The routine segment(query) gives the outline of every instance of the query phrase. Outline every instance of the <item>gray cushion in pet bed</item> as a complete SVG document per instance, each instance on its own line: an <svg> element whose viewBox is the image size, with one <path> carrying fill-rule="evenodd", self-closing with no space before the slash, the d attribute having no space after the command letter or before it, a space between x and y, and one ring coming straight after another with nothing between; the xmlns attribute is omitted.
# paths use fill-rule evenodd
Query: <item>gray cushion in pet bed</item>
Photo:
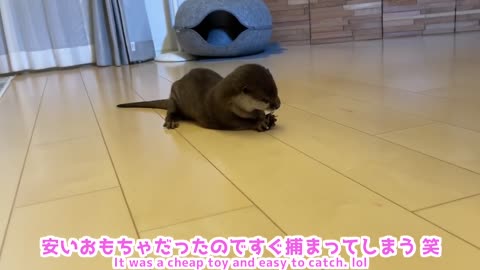
<svg viewBox="0 0 480 270"><path fill-rule="evenodd" d="M272 18L269 9L262 0L187 0L180 7L176 15L175 22L175 28L178 40L183 50L188 53L196 56L217 57L230 57L248 55L263 52L270 42L272 31Z"/></svg>

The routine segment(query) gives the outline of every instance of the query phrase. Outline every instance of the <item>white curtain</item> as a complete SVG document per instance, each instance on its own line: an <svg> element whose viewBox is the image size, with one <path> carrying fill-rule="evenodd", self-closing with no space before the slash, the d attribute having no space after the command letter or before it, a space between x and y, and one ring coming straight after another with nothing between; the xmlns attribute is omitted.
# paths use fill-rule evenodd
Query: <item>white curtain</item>
<svg viewBox="0 0 480 270"><path fill-rule="evenodd" d="M121 65L150 60L155 57L154 45L149 25L144 1L140 0L0 0L0 73L12 73L25 70L38 70L57 67L66 67L94 63L100 66Z"/></svg>
<svg viewBox="0 0 480 270"><path fill-rule="evenodd" d="M89 13L89 0L63 1L42 1L20 0L0 0L0 73L7 73L25 70L33 70L57 67L64 67L96 62L93 50Z"/></svg>

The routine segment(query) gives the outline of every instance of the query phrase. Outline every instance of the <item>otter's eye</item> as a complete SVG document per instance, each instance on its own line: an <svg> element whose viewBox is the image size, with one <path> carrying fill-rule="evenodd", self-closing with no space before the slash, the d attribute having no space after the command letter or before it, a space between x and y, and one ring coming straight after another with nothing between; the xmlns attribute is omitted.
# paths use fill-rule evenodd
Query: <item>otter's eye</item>
<svg viewBox="0 0 480 270"><path fill-rule="evenodd" d="M243 91L243 93L247 94L251 93L250 89L246 87L244 87L242 91Z"/></svg>
<svg viewBox="0 0 480 270"><path fill-rule="evenodd" d="M264 99L263 97L262 102L267 103L269 102L269 100L265 98Z"/></svg>

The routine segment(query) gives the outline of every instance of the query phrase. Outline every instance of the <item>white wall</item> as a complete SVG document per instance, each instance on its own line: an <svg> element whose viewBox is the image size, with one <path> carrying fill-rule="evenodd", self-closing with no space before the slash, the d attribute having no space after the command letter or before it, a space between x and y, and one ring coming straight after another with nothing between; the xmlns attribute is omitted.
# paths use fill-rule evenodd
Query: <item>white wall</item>
<svg viewBox="0 0 480 270"><path fill-rule="evenodd" d="M171 25L170 12L169 7L168 0L145 0L146 7L155 47L157 54L163 52L169 51L176 50L176 42L174 37L174 33L173 29Z"/></svg>

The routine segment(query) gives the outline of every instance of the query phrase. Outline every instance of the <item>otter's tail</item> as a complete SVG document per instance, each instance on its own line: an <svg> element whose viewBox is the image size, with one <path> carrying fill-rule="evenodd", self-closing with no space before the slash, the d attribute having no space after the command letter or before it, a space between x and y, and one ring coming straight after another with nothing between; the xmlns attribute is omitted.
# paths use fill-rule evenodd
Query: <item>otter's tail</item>
<svg viewBox="0 0 480 270"><path fill-rule="evenodd" d="M121 104L117 105L117 107L122 108L144 108L163 109L167 109L168 107L168 99L164 99L162 100L158 100L139 102L129 103Z"/></svg>

